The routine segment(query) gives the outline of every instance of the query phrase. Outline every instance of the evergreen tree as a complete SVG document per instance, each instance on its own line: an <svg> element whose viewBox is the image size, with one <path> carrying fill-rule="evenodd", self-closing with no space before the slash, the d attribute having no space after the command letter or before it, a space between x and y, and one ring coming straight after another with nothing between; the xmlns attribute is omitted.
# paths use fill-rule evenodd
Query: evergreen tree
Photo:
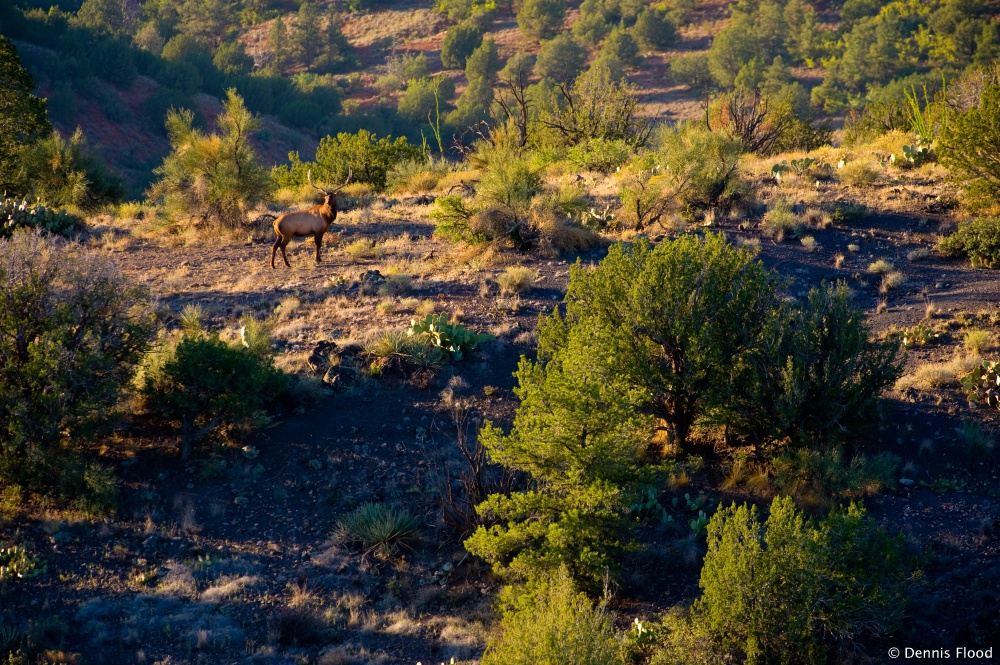
<svg viewBox="0 0 1000 665"><path fill-rule="evenodd" d="M279 16L275 20L268 34L268 43L274 55L272 65L277 72L281 73L287 64L289 55L288 48L288 34L282 18Z"/></svg>
<svg viewBox="0 0 1000 665"><path fill-rule="evenodd" d="M301 4L298 15L298 19L293 39L299 61L306 67L307 71L311 71L314 61L319 54L324 45L324 36L320 30L318 12L315 5L307 0Z"/></svg>
<svg viewBox="0 0 1000 665"><path fill-rule="evenodd" d="M31 74L21 65L15 45L7 38L0 35L0 192L16 196L24 194L26 184L20 165L19 155L26 146L52 133L46 111L46 101L32 94L34 83Z"/></svg>

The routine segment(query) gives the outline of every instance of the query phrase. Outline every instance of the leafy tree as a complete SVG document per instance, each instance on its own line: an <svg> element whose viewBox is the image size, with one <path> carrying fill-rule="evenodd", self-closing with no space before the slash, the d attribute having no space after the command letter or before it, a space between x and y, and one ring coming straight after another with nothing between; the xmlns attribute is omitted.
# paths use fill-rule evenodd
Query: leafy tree
<svg viewBox="0 0 1000 665"><path fill-rule="evenodd" d="M734 12L731 24L719 31L714 38L708 54L708 64L712 75L719 85L725 88L731 87L740 71L746 64L755 58L761 61L768 55L761 43L751 17L741 12Z"/></svg>
<svg viewBox="0 0 1000 665"><path fill-rule="evenodd" d="M566 6L562 0L522 0L517 16L518 27L524 35L540 39L551 37L558 31L564 19Z"/></svg>
<svg viewBox="0 0 1000 665"><path fill-rule="evenodd" d="M982 205L992 204L1000 192L1000 120L1000 85L990 83L984 87L976 105L952 116L942 129L939 141L940 158L943 164L948 167L973 201Z"/></svg>
<svg viewBox="0 0 1000 665"><path fill-rule="evenodd" d="M99 31L105 31L113 35L131 35L135 33L140 18L138 5L117 0L85 0L76 14L75 21L81 25Z"/></svg>
<svg viewBox="0 0 1000 665"><path fill-rule="evenodd" d="M238 23L235 19L233 12L233 4L226 0L186 0L178 6L179 27L182 32L195 38L204 43L214 45L223 39Z"/></svg>
<svg viewBox="0 0 1000 665"><path fill-rule="evenodd" d="M6 191L10 195L19 196L25 193L27 185L20 164L20 154L26 146L51 133L51 127L47 118L45 101L32 94L34 84L32 76L20 63L15 46L8 38L0 35L0 192Z"/></svg>
<svg viewBox="0 0 1000 665"><path fill-rule="evenodd" d="M318 56L322 48L324 39L320 29L318 11L315 5L308 0L304 0L300 6L295 31L292 37L292 42L297 53L299 61L305 66L307 71L311 71L314 61Z"/></svg>
<svg viewBox="0 0 1000 665"><path fill-rule="evenodd" d="M213 58L213 64L219 71L228 76L236 76L250 72L254 65L254 59L247 53L244 43L238 40L221 44L217 49Z"/></svg>
<svg viewBox="0 0 1000 665"><path fill-rule="evenodd" d="M831 653L861 636L883 636L899 627L908 593L918 578L910 558L906 556L904 536L890 537L866 518L864 509L856 505L834 511L817 525L796 509L790 497L773 500L767 520L761 525L756 507L734 506L718 509L708 525L708 549L701 574L702 596L696 600L686 620L668 622L665 653L657 655L653 663L722 662L811 664L828 662ZM687 633L697 638L685 640L676 633Z"/></svg>
<svg viewBox="0 0 1000 665"><path fill-rule="evenodd" d="M615 636L614 626L603 605L595 607L588 597L574 588L573 581L565 569L561 569L524 591L509 589L505 590L501 637L491 640L482 659L483 665L556 665L571 663L578 665L624 665L623 651Z"/></svg>
<svg viewBox="0 0 1000 665"><path fill-rule="evenodd" d="M647 51L668 48L675 42L677 27L665 9L653 6L645 9L638 15L633 30L634 35L639 44Z"/></svg>
<svg viewBox="0 0 1000 665"><path fill-rule="evenodd" d="M434 115L440 106L450 101L454 95L455 90L453 81L448 76L440 76L432 78L421 78L411 79L404 94L400 99L398 105L398 112L404 118L414 123L428 122L428 117Z"/></svg>
<svg viewBox="0 0 1000 665"><path fill-rule="evenodd" d="M535 66L535 70L538 75L552 79L558 82L567 83L573 81L581 72L587 57L587 51L568 33L561 34L542 44L538 54Z"/></svg>
<svg viewBox="0 0 1000 665"><path fill-rule="evenodd" d="M739 176L738 168L743 149L739 141L721 132L710 131L703 122L695 123L686 123L676 128L663 130L659 136L659 161L665 177L687 212L717 208L729 208L745 198L748 192L745 184Z"/></svg>
<svg viewBox="0 0 1000 665"><path fill-rule="evenodd" d="M108 260L65 243L22 231L9 240L0 240L0 484L19 485L33 492L62 492L62 498L70 499L86 485L80 462L80 451L113 420L118 399L127 390L137 363L148 346L153 321L149 315L149 295L143 287L132 285Z"/></svg>
<svg viewBox="0 0 1000 665"><path fill-rule="evenodd" d="M481 45L483 37L482 31L478 25L471 21L465 21L454 26L447 31L442 45L441 56L442 65L451 69L465 68L468 57Z"/></svg>
<svg viewBox="0 0 1000 665"><path fill-rule="evenodd" d="M710 68L708 56L704 54L692 54L672 59L670 63L670 74L675 82L688 85L693 90L699 91L709 88L714 81Z"/></svg>
<svg viewBox="0 0 1000 665"><path fill-rule="evenodd" d="M602 0L583 0L580 5L580 16L574 23L572 29L573 36L581 43L590 46L595 46L603 40L613 27Z"/></svg>
<svg viewBox="0 0 1000 665"><path fill-rule="evenodd" d="M151 198L162 200L169 214L176 218L190 218L218 223L230 228L237 228L246 221L247 212L268 196L272 186L268 173L257 161L250 139L253 133L260 128L260 120L247 110L242 98L231 88L224 103L224 112L216 119L221 133L206 135L193 126L193 113L186 109L169 111L166 122L172 151L154 172L159 178L150 191Z"/></svg>
<svg viewBox="0 0 1000 665"><path fill-rule="evenodd" d="M493 88L497 74L501 67L497 47L492 37L486 37L478 48L469 56L466 66L466 75L468 86L456 103L456 108L448 117L448 125L461 130L485 119L488 115L494 92Z"/></svg>
<svg viewBox="0 0 1000 665"><path fill-rule="evenodd" d="M639 46L631 33L620 28L615 28L610 33L605 40L601 49L601 55L612 55L626 67L635 67L640 63Z"/></svg>
<svg viewBox="0 0 1000 665"><path fill-rule="evenodd" d="M272 65L279 74L286 68L289 57L288 38L287 29L283 21L282 17L278 16L274 21L268 35L268 44L272 51L273 55Z"/></svg>
<svg viewBox="0 0 1000 665"><path fill-rule="evenodd" d="M340 13L331 8L323 35L322 54L320 58L321 67L328 71L334 70L349 59L350 45L342 30L343 18Z"/></svg>

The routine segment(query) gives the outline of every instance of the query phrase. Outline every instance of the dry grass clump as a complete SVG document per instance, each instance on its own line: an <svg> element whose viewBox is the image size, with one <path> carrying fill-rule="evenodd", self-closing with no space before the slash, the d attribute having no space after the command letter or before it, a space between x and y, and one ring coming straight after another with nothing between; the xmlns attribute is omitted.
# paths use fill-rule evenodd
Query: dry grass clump
<svg viewBox="0 0 1000 665"><path fill-rule="evenodd" d="M836 269L840 269L843 267L845 260L845 256L841 253L837 253L834 257L834 266Z"/></svg>
<svg viewBox="0 0 1000 665"><path fill-rule="evenodd" d="M847 164L839 171L839 177L841 182L851 187L860 188L865 188L870 187L876 184L880 181L882 176L880 171L866 161L855 161Z"/></svg>
<svg viewBox="0 0 1000 665"><path fill-rule="evenodd" d="M402 296L412 291L413 279L411 275L401 273L389 274L378 288L378 295L383 296Z"/></svg>
<svg viewBox="0 0 1000 665"><path fill-rule="evenodd" d="M930 250L926 248L917 248L907 253L907 257L908 261L913 262L924 260L930 256Z"/></svg>
<svg viewBox="0 0 1000 665"><path fill-rule="evenodd" d="M912 374L902 377L896 384L897 389L902 390L913 388L929 390L954 385L974 367L980 364L983 359L977 354L969 355L956 355L952 360L941 363L929 363L919 366Z"/></svg>
<svg viewBox="0 0 1000 665"><path fill-rule="evenodd" d="M831 216L823 210L816 208L809 208L800 215L800 220L803 225L809 228L820 230L826 229L831 226L832 222Z"/></svg>
<svg viewBox="0 0 1000 665"><path fill-rule="evenodd" d="M905 274L899 271L893 271L884 275L879 288L880 293L885 294L900 287L906 282L906 278Z"/></svg>
<svg viewBox="0 0 1000 665"><path fill-rule="evenodd" d="M809 235L810 236L805 236L800 239L802 246L808 251L813 251L817 246L817 242L813 236Z"/></svg>
<svg viewBox="0 0 1000 665"><path fill-rule="evenodd" d="M989 331L981 330L971 330L966 333L963 340L963 345L966 351L971 354L980 355L985 351L991 350L994 346L994 337Z"/></svg>
<svg viewBox="0 0 1000 665"><path fill-rule="evenodd" d="M535 271L525 266L511 266L498 275L496 280L501 290L501 295L518 295L528 290L536 277Z"/></svg>
<svg viewBox="0 0 1000 665"><path fill-rule="evenodd" d="M874 274L886 274L892 272L894 269L894 265L890 262L884 259L879 259L868 266L867 272Z"/></svg>

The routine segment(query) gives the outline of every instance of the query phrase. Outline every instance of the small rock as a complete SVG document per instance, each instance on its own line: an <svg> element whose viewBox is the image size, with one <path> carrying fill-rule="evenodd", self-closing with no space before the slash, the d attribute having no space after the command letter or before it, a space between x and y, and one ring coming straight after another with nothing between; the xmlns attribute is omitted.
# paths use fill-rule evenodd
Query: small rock
<svg viewBox="0 0 1000 665"><path fill-rule="evenodd" d="M905 487L913 486L915 482L914 480L907 478L902 478L899 480L899 484Z"/></svg>
<svg viewBox="0 0 1000 665"><path fill-rule="evenodd" d="M452 570L454 566L449 562L447 562L441 566L441 570L446 573Z"/></svg>

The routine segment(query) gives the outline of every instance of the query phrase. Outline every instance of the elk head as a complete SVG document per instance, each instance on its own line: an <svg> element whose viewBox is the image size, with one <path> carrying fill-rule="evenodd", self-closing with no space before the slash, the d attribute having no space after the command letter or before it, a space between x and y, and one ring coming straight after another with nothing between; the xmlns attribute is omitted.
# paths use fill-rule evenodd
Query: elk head
<svg viewBox="0 0 1000 665"><path fill-rule="evenodd" d="M331 190L325 189L315 185L311 177L311 170L307 171L307 180L310 185L324 195L323 206L327 206L333 211L334 217L336 214L336 196L339 191L350 182L353 172L349 167L349 172L347 178L343 184L336 188Z"/></svg>

